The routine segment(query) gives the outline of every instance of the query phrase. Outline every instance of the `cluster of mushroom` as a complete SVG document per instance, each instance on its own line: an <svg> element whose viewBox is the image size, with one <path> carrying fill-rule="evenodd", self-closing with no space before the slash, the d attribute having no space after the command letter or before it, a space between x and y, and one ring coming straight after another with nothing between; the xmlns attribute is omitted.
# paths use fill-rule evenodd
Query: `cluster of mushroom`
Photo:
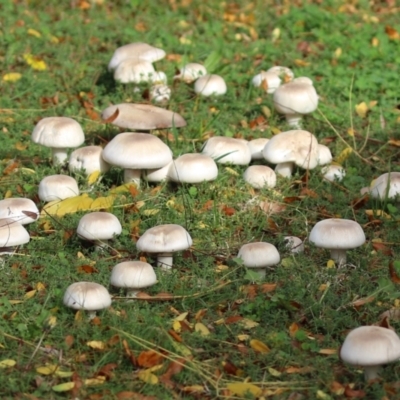
<svg viewBox="0 0 400 400"><path fill-rule="evenodd" d="M192 239L190 235L182 226L175 224L165 224L156 226L145 231L136 244L138 251L157 255L157 265L164 271L169 271L173 264L173 253L187 249L192 245ZM115 265L110 276L110 283L113 287L125 289L127 297L135 297L141 289L154 285L157 281L156 273L149 263L141 261L125 261ZM95 317L96 312L111 305L111 297L106 287L94 282L75 282L68 287L64 295L64 305L77 310L85 310L89 312L89 318ZM96 246L102 248L109 239L116 235L121 233L121 225L116 217L109 213L96 212L87 214L81 218L76 232L81 238L94 242Z"/></svg>

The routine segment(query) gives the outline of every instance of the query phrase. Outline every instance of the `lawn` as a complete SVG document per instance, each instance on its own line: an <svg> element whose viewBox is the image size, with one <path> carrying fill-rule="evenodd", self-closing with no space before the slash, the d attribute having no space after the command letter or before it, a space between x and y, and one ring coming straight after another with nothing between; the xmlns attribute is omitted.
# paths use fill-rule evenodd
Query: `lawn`
<svg viewBox="0 0 400 400"><path fill-rule="evenodd" d="M342 363L337 353L350 329L375 324L400 330L400 259L396 258L400 244L398 204L393 200L381 203L359 193L383 172L400 171L400 125L398 79L400 33L396 29L399 11L394 1L277 1L231 2L178 0L141 2L116 0L30 1L0 1L0 30L2 71L0 78L0 198L25 197L32 199L41 211L44 205L37 196L39 183L46 175L70 174L66 167L51 164L50 149L32 143L31 134L36 122L47 116L68 116L79 122L85 133L85 145L106 145L116 134L125 131L101 120L100 114L108 105L126 102L149 103L145 95L148 84L141 84L140 90L115 82L107 67L115 48L133 42L145 42L166 50L167 56L155 64L157 71L165 71L173 94L165 107L185 117L188 126L152 132L170 147L174 156L201 151L204 142L213 135L245 139L268 138L291 128L274 109L271 95L251 84L252 76L277 64L291 68L296 76L310 77L319 95L319 109L305 117L301 125L331 150L334 158L347 172L342 182L324 182L320 167L309 171L297 169L291 178L279 177L275 189L254 189L241 177L246 167L220 164L217 180L198 184L142 183L140 189L123 186L123 169L114 167L92 186L83 173L74 174L83 193L93 199L112 198L112 205L99 207L114 214L122 224L122 233L100 252L76 235L77 224L86 211L75 211L62 216L42 212L40 219L27 227L31 242L18 248L13 256L1 256L2 286L0 290L0 398L5 399L220 399L262 398L295 400L359 398L399 399L399 364L385 366L378 380L365 382L362 370ZM191 248L176 254L171 274L155 268L158 282L134 300L126 300L124 292L109 286L111 270L119 262L138 259L155 264L153 256L136 250L136 241L149 228L166 223L183 225L194 239ZM365 229L366 244L348 252L346 265L337 268L326 250L317 248L306 239L315 223L326 218L345 218L357 221ZM78 281L98 282L108 288L113 297L112 306L89 321L85 313L71 310L62 305L66 287ZM189 62L198 62L225 79L229 91L220 97L197 97L191 85L172 81L177 69ZM260 280L236 257L243 243L266 241L276 246L282 260ZM299 236L305 243L305 251L294 255L285 247L284 236ZM279 203L280 212L272 214L261 210L254 198Z"/></svg>

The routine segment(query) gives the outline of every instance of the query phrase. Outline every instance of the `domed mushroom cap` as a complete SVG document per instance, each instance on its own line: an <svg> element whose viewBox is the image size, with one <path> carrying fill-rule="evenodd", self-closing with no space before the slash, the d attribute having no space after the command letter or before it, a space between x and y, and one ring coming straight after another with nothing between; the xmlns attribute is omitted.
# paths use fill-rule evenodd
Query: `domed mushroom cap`
<svg viewBox="0 0 400 400"><path fill-rule="evenodd" d="M73 309L79 310L81 309L90 311L94 311L106 308L111 305L111 297L107 289L102 285L92 282L78 282L70 285L66 290L63 300L64 305Z"/></svg>
<svg viewBox="0 0 400 400"><path fill-rule="evenodd" d="M256 138L258 139L253 139L247 142L247 144L250 150L251 154L251 159L254 160L263 160L264 158L262 153L265 146L268 142L270 138Z"/></svg>
<svg viewBox="0 0 400 400"><path fill-rule="evenodd" d="M165 57L166 54L164 50L157 48L145 43L139 42L135 42L120 47L116 49L110 61L108 66L108 70L111 71L115 69L119 64L125 60L130 59L143 60L149 62L155 62Z"/></svg>
<svg viewBox="0 0 400 400"><path fill-rule="evenodd" d="M39 184L38 193L39 198L43 201L48 202L56 200L61 200L72 197L78 196L80 192L77 183L75 179L69 176L65 175L51 175L42 179Z"/></svg>
<svg viewBox="0 0 400 400"><path fill-rule="evenodd" d="M39 217L39 211L34 202L27 198L9 198L0 200L0 219L6 218L17 222L22 225L29 224L35 222Z"/></svg>
<svg viewBox="0 0 400 400"><path fill-rule="evenodd" d="M336 165L333 164L326 166L321 170L324 179L331 182L338 181L342 181L346 174L346 173L345 169L340 165Z"/></svg>
<svg viewBox="0 0 400 400"><path fill-rule="evenodd" d="M137 261L125 261L127 262L122 262L115 265L112 271L110 281L113 286L121 288L126 288L139 289L148 287L153 285L157 282L157 278L153 268L151 265L145 262Z"/></svg>
<svg viewBox="0 0 400 400"><path fill-rule="evenodd" d="M156 226L145 231L136 244L137 249L144 252L153 253L175 252L187 249L192 245L192 239L188 232L181 226L176 224L165 224Z"/></svg>
<svg viewBox="0 0 400 400"><path fill-rule="evenodd" d="M362 326L352 330L347 336L340 350L340 358L345 362L351 365L364 367L381 365L393 362L400 358L400 339L396 333L389 329L377 326Z"/></svg>
<svg viewBox="0 0 400 400"><path fill-rule="evenodd" d="M188 63L180 69L178 74L174 76L174 80L178 79L183 81L187 83L191 83L195 81L197 79L202 76L205 76L207 73L206 68L202 65L198 63Z"/></svg>
<svg viewBox="0 0 400 400"><path fill-rule="evenodd" d="M273 99L275 108L280 114L309 114L316 110L318 106L318 96L311 80L306 77L299 77L288 83L281 85L274 93Z"/></svg>
<svg viewBox="0 0 400 400"><path fill-rule="evenodd" d="M263 242L256 242L243 245L240 249L237 257L243 259L243 264L248 268L264 268L278 264L280 261L280 256L278 251L275 246L269 243Z"/></svg>
<svg viewBox="0 0 400 400"><path fill-rule="evenodd" d="M386 198L394 198L400 194L400 172L392 172L388 173L385 173L381 175L376 179L372 182L368 192L373 198L377 198L382 200Z"/></svg>
<svg viewBox="0 0 400 400"><path fill-rule="evenodd" d="M252 82L255 87L265 86L266 92L270 94L274 93L279 86L284 83L293 79L294 75L292 71L289 68L280 66L275 66L266 71L262 71L258 74L253 77Z"/></svg>
<svg viewBox="0 0 400 400"><path fill-rule="evenodd" d="M126 132L117 135L107 144L103 151L103 159L110 164L124 168L131 169L146 169L159 168L163 167L172 161L172 153L169 147L157 137L151 134L135 132Z"/></svg>
<svg viewBox="0 0 400 400"><path fill-rule="evenodd" d="M194 88L195 93L199 94L203 96L222 95L227 92L227 88L226 84L224 80L221 76L213 74L205 75L197 79L195 83Z"/></svg>
<svg viewBox="0 0 400 400"><path fill-rule="evenodd" d="M0 248L16 246L30 242L30 236L26 229L19 223L11 219L4 218L0 220Z"/></svg>
<svg viewBox="0 0 400 400"><path fill-rule="evenodd" d="M74 148L79 146L83 143L85 138L84 133L79 123L71 118L65 117L47 117L40 120L36 125L31 136L33 142L47 147L56 148Z"/></svg>
<svg viewBox="0 0 400 400"><path fill-rule="evenodd" d="M112 124L119 127L135 130L144 130L161 129L175 127L177 128L186 126L186 122L182 116L175 112L151 105L143 104L123 103L107 107L101 114L102 119L106 121L110 118L116 115L116 118L112 120Z"/></svg>
<svg viewBox="0 0 400 400"><path fill-rule="evenodd" d="M303 130L290 130L288 131L282 132L272 137L265 146L263 150L263 156L269 163L276 164L291 162L304 169L314 169L318 164L319 147L316 137L310 132Z"/></svg>
<svg viewBox="0 0 400 400"><path fill-rule="evenodd" d="M173 161L168 171L168 178L174 182L195 183L199 183L205 181L211 181L216 179L218 175L218 168L214 160L209 155L194 153L184 154Z"/></svg>
<svg viewBox="0 0 400 400"><path fill-rule="evenodd" d="M146 61L132 59L128 59L121 62L116 68L114 72L114 79L119 82L124 84L129 83L138 83L151 81L153 76L156 72L153 65L150 62Z"/></svg>
<svg viewBox="0 0 400 400"><path fill-rule="evenodd" d="M327 146L320 144L318 144L318 165L324 165L329 164L332 160L332 155L330 150Z"/></svg>
<svg viewBox="0 0 400 400"><path fill-rule="evenodd" d="M99 146L87 146L76 149L72 152L69 159L69 163L68 167L70 171L77 171L84 170L87 176L96 171L100 171L102 173L107 172L110 168L110 166L102 157L103 148Z"/></svg>
<svg viewBox="0 0 400 400"><path fill-rule="evenodd" d="M250 163L251 159L251 153L246 140L237 139L228 137L214 136L207 140L204 145L202 149L202 153L207 155L211 157L219 163L223 164L246 165Z"/></svg>
<svg viewBox="0 0 400 400"><path fill-rule="evenodd" d="M309 241L313 243L318 247L328 249L334 249L347 250L356 248L364 244L366 239L362 227L355 221L344 219L331 218L329 219L322 220L315 224L310 233Z"/></svg>
<svg viewBox="0 0 400 400"><path fill-rule="evenodd" d="M95 241L100 240L107 240L111 239L116 235L121 234L122 230L121 224L116 216L110 213L104 212L94 212L84 215L80 220L77 229L77 235L87 240L91 240Z"/></svg>
<svg viewBox="0 0 400 400"><path fill-rule="evenodd" d="M250 184L253 188L260 189L264 187L273 188L276 184L276 175L274 171L270 167L261 165L253 165L248 167L245 171L243 175L245 181Z"/></svg>

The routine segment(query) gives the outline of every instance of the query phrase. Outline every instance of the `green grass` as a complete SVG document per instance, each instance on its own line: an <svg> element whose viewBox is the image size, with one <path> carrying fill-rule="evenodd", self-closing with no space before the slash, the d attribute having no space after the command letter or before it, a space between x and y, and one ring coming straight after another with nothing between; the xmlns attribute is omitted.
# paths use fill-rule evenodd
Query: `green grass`
<svg viewBox="0 0 400 400"><path fill-rule="evenodd" d="M49 150L32 143L29 136L37 120L47 116L69 116L81 123L86 135L86 144L106 144L119 130L92 117L111 103L144 101L131 87L115 84L106 67L115 48L128 42L143 41L163 48L171 57L156 63L156 68L167 73L170 83L177 67L185 61L202 62L226 79L229 93L217 99L196 98L190 86L175 85L168 107L184 115L189 125L169 135L158 133L169 144L175 156L199 150L208 134L247 138L270 137L275 129L289 129L282 118L274 112L271 98L249 85L253 75L276 64L291 67L297 76L311 76L321 99L319 109L304 120L304 128L310 131L337 156L349 145L355 150L343 163L348 175L341 184L323 183L319 169L311 171L306 184L301 170L290 180L280 178L276 188L287 200L285 212L268 216L256 207L245 206L255 193L242 179L243 168L220 166L217 181L196 186L165 184L158 186L144 184L138 196L120 195L111 211L121 220L123 232L106 252L98 253L78 238L74 231L83 212L50 219L50 229L41 219L28 227L32 240L13 256L4 258L0 296L0 360L15 360L15 366L2 369L0 376L1 399L121 399L125 390L160 399L182 398L252 398L252 394L229 397L227 384L248 379L262 389L265 397L276 399L338 399L344 396L336 387L364 391L364 399L396 398L396 387L386 383L399 381L400 368L396 363L383 369L383 381L366 384L359 370L343 364L335 354L323 354L325 349L338 349L349 329L379 322L381 312L398 306L398 285L389 278L389 262L396 259L400 243L398 229L399 211L396 203L381 205L373 201L352 208L353 200L360 197L359 190L384 171L399 171L399 149L388 144L389 139L399 140L398 87L399 39L388 37L387 27L396 26L396 14L383 2L358 1L353 7L341 1L307 2L240 2L232 3L189 1L98 1L49 2L13 0L0 2L3 19L0 30L2 73L21 73L21 79L12 83L0 78L0 196L29 197L37 201L37 185L44 176L67 171L49 164ZM176 255L172 274L166 276L157 271L159 283L147 292L152 295L165 292L180 297L172 301L115 300L111 309L100 313L96 323L74 319L74 313L63 306L62 298L67 285L80 280L96 281L108 287L111 268L119 261L138 258L134 240L147 229L166 222L184 225L194 239L192 250ZM355 219L363 226L368 240L364 246L348 253L349 265L341 269L327 268L328 252L306 244L306 251L294 257L284 249L283 236L295 235L305 239L315 223L328 216ZM236 257L240 245L253 241L266 241L278 246L283 263L268 271L265 283L276 284L275 290L250 296L248 292L251 278ZM163 354L162 367L153 375L167 377L171 360L186 356L183 370L153 385L139 378L140 368L130 362L123 340L136 358L150 348ZM106 195L110 187L122 184L122 171L114 167L94 189L94 196ZM182 312L188 312L179 343L167 332L173 329L173 319ZM60 366L73 376L44 375L36 371L47 363ZM272 110L264 131L250 128L251 122L262 115L263 106ZM366 118L360 118L353 107L362 102L378 101ZM32 70L23 57L28 53L47 63L44 71ZM385 208L392 219L369 218L364 210ZM249 341L258 339L271 349L266 353L254 352ZM64 382L76 382L73 390L56 393L52 388ZM193 330L198 321L211 331L207 337ZM231 318L239 316L259 324L250 328ZM374 249L372 239L382 239L385 252ZM106 347L101 350L86 345L91 341L101 341ZM258 194L268 200L277 195L264 189ZM102 376L106 379L99 384L89 385L87 380ZM280 37L272 42L272 32L279 27ZM56 324L51 330L48 325L49 317L56 317ZM371 301L359 305L354 301L372 296ZM400 322L393 319L390 324L398 331ZM95 269L81 269L93 260ZM201 385L196 394L190 391L192 385ZM25 295L43 285L29 299ZM79 177L83 189L87 189L84 177ZM353 139L347 132L351 127L356 133ZM141 200L145 205L139 209L133 206ZM314 196L300 193L306 187ZM202 310L206 310L202 318L195 316Z"/></svg>

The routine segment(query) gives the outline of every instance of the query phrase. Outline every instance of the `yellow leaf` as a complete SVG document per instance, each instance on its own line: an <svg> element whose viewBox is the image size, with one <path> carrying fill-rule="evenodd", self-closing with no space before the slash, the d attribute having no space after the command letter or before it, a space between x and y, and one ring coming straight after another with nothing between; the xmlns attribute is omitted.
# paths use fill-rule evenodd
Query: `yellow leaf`
<svg viewBox="0 0 400 400"><path fill-rule="evenodd" d="M27 144L24 144L20 142L18 142L14 144L15 149L16 149L20 151L22 151L26 149L28 147Z"/></svg>
<svg viewBox="0 0 400 400"><path fill-rule="evenodd" d="M173 330L176 332L180 332L181 330L181 325L179 321L174 320L172 326Z"/></svg>
<svg viewBox="0 0 400 400"><path fill-rule="evenodd" d="M281 131L279 128L272 126L271 129L272 134L275 135L279 134Z"/></svg>
<svg viewBox="0 0 400 400"><path fill-rule="evenodd" d="M45 285L43 283L39 282L36 284L36 288L38 291L42 291L46 289Z"/></svg>
<svg viewBox="0 0 400 400"><path fill-rule="evenodd" d="M338 354L338 349L328 348L324 349L320 349L319 351L319 354L328 355L333 355Z"/></svg>
<svg viewBox="0 0 400 400"><path fill-rule="evenodd" d="M305 66L309 66L310 64L310 62L305 61L301 59L295 59L294 62L296 66L305 67Z"/></svg>
<svg viewBox="0 0 400 400"><path fill-rule="evenodd" d="M259 324L259 323L250 319L244 318L238 322L244 329L252 329L258 326Z"/></svg>
<svg viewBox="0 0 400 400"><path fill-rule="evenodd" d="M45 70L48 68L47 67L46 63L42 60L30 54L24 54L23 57L26 62L32 69L37 70Z"/></svg>
<svg viewBox="0 0 400 400"><path fill-rule="evenodd" d="M143 371L139 371L138 376L139 379L144 382L150 384L155 385L159 382L158 377L148 370L141 370Z"/></svg>
<svg viewBox="0 0 400 400"><path fill-rule="evenodd" d="M186 312L183 312L185 313L182 313L176 317L175 316L174 321L184 321L188 315L190 313Z"/></svg>
<svg viewBox="0 0 400 400"><path fill-rule="evenodd" d="M192 354L189 348L182 344L175 341L171 339L171 343L173 347L174 347L176 351L185 357L188 357L192 355Z"/></svg>
<svg viewBox="0 0 400 400"><path fill-rule="evenodd" d="M378 47L379 45L379 39L375 37L373 37L371 41L372 48L373 47Z"/></svg>
<svg viewBox="0 0 400 400"><path fill-rule="evenodd" d="M342 165L345 160L352 154L353 150L351 147L347 147L336 157L335 162L339 164L340 165Z"/></svg>
<svg viewBox="0 0 400 400"><path fill-rule="evenodd" d="M150 216L158 214L160 210L158 209L147 209L143 211L143 215L148 216Z"/></svg>
<svg viewBox="0 0 400 400"><path fill-rule="evenodd" d="M21 79L22 78L22 74L14 72L10 73L4 74L2 78L4 82L15 82Z"/></svg>
<svg viewBox="0 0 400 400"><path fill-rule="evenodd" d="M273 377L277 377L281 376L282 373L275 369L271 367L268 367L267 369L270 375L275 376Z"/></svg>
<svg viewBox="0 0 400 400"><path fill-rule="evenodd" d="M0 361L0 368L10 368L16 365L16 361L11 359L5 359Z"/></svg>
<svg viewBox="0 0 400 400"><path fill-rule="evenodd" d="M49 40L51 43L57 44L59 43L59 39L55 36L54 35L50 35Z"/></svg>
<svg viewBox="0 0 400 400"><path fill-rule="evenodd" d="M55 365L47 364L49 365L38 367L36 368L36 372L43 375L51 375L55 373L57 371L58 367L59 366Z"/></svg>
<svg viewBox="0 0 400 400"><path fill-rule="evenodd" d="M64 392L72 390L75 386L75 383L73 382L66 382L61 384L53 386L52 389L53 391L58 392Z"/></svg>
<svg viewBox="0 0 400 400"><path fill-rule="evenodd" d="M69 371L58 369L57 369L54 374L55 375L61 378L67 378L71 377L74 373L73 371Z"/></svg>
<svg viewBox="0 0 400 400"><path fill-rule="evenodd" d="M100 171L94 171L89 175L87 180L89 185L93 185L98 179L101 173Z"/></svg>
<svg viewBox="0 0 400 400"><path fill-rule="evenodd" d="M105 349L106 346L104 342L100 341L88 341L86 344L90 347L94 349L98 349L101 350Z"/></svg>
<svg viewBox="0 0 400 400"><path fill-rule="evenodd" d="M106 380L106 376L105 376L100 375L95 378L87 379L84 380L84 384L87 386L92 386L99 385L103 384Z"/></svg>
<svg viewBox="0 0 400 400"><path fill-rule="evenodd" d="M12 197L13 195L11 190L7 190L4 196L5 199L8 198Z"/></svg>
<svg viewBox="0 0 400 400"><path fill-rule="evenodd" d="M234 394L238 396L244 396L249 393L253 395L254 397L258 397L261 396L262 392L261 388L260 388L254 384L242 382L244 383L228 383L227 385L227 389L231 391Z"/></svg>
<svg viewBox="0 0 400 400"><path fill-rule="evenodd" d="M32 170L34 169L27 168L21 167L23 168L19 168L19 172L20 171L27 174L32 175L32 174L36 174L36 171Z"/></svg>
<svg viewBox="0 0 400 400"><path fill-rule="evenodd" d="M240 174L238 172L233 169L229 167L225 167L225 170L231 175L235 176L239 176Z"/></svg>
<svg viewBox="0 0 400 400"><path fill-rule="evenodd" d="M110 190L110 194L129 193L130 191L130 187L132 187L136 188L137 186L133 183L127 183L120 186L114 188Z"/></svg>
<svg viewBox="0 0 400 400"><path fill-rule="evenodd" d="M280 35L281 32L279 28L274 28L271 35L271 39L272 43L274 43L279 39Z"/></svg>
<svg viewBox="0 0 400 400"><path fill-rule="evenodd" d="M9 300L9 303L12 305L20 304L24 302L21 300Z"/></svg>
<svg viewBox="0 0 400 400"><path fill-rule="evenodd" d="M27 32L29 35L34 36L38 38L42 37L41 36L41 35L37 30L30 28L29 28Z"/></svg>
<svg viewBox="0 0 400 400"><path fill-rule="evenodd" d="M35 296L35 295L37 291L36 289L34 290L32 290L26 293L25 292L24 299L29 299Z"/></svg>
<svg viewBox="0 0 400 400"><path fill-rule="evenodd" d="M355 133L354 129L350 128L347 130L348 135L352 137L354 137Z"/></svg>
<svg viewBox="0 0 400 400"><path fill-rule="evenodd" d="M209 329L203 324L201 322L197 322L194 327L195 331L199 333L200 333L201 336L208 336L210 333Z"/></svg>
<svg viewBox="0 0 400 400"><path fill-rule="evenodd" d="M364 102L361 102L355 106L355 110L357 115L362 118L364 118L367 116L369 109L368 105Z"/></svg>
<svg viewBox="0 0 400 400"><path fill-rule="evenodd" d="M331 260L331 259L327 261L327 268L335 268L335 264L334 260Z"/></svg>
<svg viewBox="0 0 400 400"><path fill-rule="evenodd" d="M270 349L267 345L260 341L256 339L252 339L251 341L250 339L250 345L252 349L260 353L266 354L270 352Z"/></svg>
<svg viewBox="0 0 400 400"><path fill-rule="evenodd" d="M383 217L383 218L387 219L391 219L391 216L384 211L379 209L375 210L371 209L367 209L366 211L365 209L365 214L369 216ZM373 239L372 241L374 241Z"/></svg>
<svg viewBox="0 0 400 400"><path fill-rule="evenodd" d="M336 49L334 53L334 57L336 58L339 58L342 54L342 50L340 47Z"/></svg>
<svg viewBox="0 0 400 400"><path fill-rule="evenodd" d="M78 211L86 211L91 209L91 206L94 201L86 193L81 195L65 199L61 201L57 200L52 201L46 204L43 208L41 212L42 217L47 215L56 216L63 216L70 213L74 213Z"/></svg>
<svg viewBox="0 0 400 400"><path fill-rule="evenodd" d="M55 327L57 322L57 320L56 316L49 316L46 322L46 325L51 329Z"/></svg>
<svg viewBox="0 0 400 400"><path fill-rule="evenodd" d="M100 197L94 200L92 204L90 206L90 210L105 209L111 208L112 204L113 205L115 198L115 196L111 195L110 196L104 197Z"/></svg>
<svg viewBox="0 0 400 400"><path fill-rule="evenodd" d="M238 340L243 341L247 340L251 337L249 335L245 334L240 334L237 336Z"/></svg>

